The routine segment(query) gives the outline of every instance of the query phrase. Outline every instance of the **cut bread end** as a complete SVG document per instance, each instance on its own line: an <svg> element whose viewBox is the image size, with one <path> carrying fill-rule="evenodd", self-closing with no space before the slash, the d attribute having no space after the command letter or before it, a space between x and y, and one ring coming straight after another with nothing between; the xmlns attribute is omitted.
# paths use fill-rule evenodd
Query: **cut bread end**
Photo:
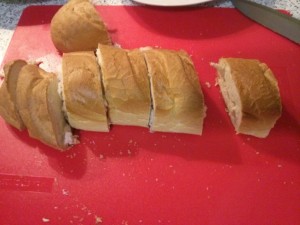
<svg viewBox="0 0 300 225"><path fill-rule="evenodd" d="M281 115L282 108L277 81L272 72L265 64L261 63L257 60L232 58L221 58L218 63L211 63L212 66L216 68L218 74L217 79L219 86L231 120L236 132L262 138L267 137L274 126L277 120Z"/></svg>
<svg viewBox="0 0 300 225"><path fill-rule="evenodd" d="M24 130L25 128L24 124L19 114L19 113L16 102L16 89L20 71L27 63L23 60L14 60L4 65L3 72L4 70L4 79L0 89L1 94L0 95L0 115L11 125L20 130Z"/></svg>

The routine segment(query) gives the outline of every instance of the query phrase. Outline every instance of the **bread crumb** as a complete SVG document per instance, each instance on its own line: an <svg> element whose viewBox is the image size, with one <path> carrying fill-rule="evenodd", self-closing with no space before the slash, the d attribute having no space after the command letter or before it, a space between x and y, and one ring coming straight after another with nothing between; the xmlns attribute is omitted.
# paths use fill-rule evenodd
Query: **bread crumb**
<svg viewBox="0 0 300 225"><path fill-rule="evenodd" d="M68 194L69 196L69 191L65 189L62 189L62 194L67 196Z"/></svg>
<svg viewBox="0 0 300 225"><path fill-rule="evenodd" d="M44 223L50 222L50 219L43 217L42 220Z"/></svg>
<svg viewBox="0 0 300 225"><path fill-rule="evenodd" d="M128 155L131 155L131 151L132 150L128 149Z"/></svg>
<svg viewBox="0 0 300 225"><path fill-rule="evenodd" d="M102 223L102 218L97 216L95 216L95 223L97 224Z"/></svg>
<svg viewBox="0 0 300 225"><path fill-rule="evenodd" d="M205 84L209 89L211 86L212 85L208 82L205 82Z"/></svg>

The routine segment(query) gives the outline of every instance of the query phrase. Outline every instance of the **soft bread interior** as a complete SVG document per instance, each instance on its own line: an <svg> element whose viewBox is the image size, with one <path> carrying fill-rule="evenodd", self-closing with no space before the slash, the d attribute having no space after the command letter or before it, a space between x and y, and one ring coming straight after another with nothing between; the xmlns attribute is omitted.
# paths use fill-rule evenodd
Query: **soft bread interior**
<svg viewBox="0 0 300 225"><path fill-rule="evenodd" d="M221 92L225 103L226 105L227 111L234 126L236 131L238 132L242 117L242 111L241 100L235 83L231 75L231 71L229 66L225 63L221 61L219 64L214 63L210 64L215 67L217 70L218 74L217 81L220 87Z"/></svg>

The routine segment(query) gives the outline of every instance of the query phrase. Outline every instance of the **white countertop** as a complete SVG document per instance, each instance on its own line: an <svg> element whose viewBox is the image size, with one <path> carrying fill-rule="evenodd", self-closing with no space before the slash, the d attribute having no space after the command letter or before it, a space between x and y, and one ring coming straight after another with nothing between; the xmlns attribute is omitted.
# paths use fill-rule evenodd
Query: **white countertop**
<svg viewBox="0 0 300 225"><path fill-rule="evenodd" d="M49 0L45 1L41 0L33 0L29 1L25 0L11 0L9 1L0 2L0 65L2 61L12 36L17 23L24 8L30 5L60 5L64 4L67 0ZM283 9L288 11L295 17L300 19L300 0L256 0L254 1L276 9ZM92 0L97 5L139 5L132 1L128 0ZM218 1L214 1L209 3L199 4L199 6L227 7L232 7L232 3L228 0L220 0Z"/></svg>

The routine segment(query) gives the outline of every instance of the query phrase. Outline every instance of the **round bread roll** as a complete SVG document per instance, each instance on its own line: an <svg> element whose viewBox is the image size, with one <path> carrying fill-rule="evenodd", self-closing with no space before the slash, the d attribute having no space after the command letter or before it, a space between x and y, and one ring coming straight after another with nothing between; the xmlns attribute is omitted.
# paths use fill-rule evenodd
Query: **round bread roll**
<svg viewBox="0 0 300 225"><path fill-rule="evenodd" d="M81 51L96 50L98 43L106 44L107 45L111 45L111 41L105 25L99 16L99 15L92 3L87 0L71 0L66 4L59 9L52 19L51 24L51 37L54 44L57 49L61 52L68 52Z"/></svg>
<svg viewBox="0 0 300 225"><path fill-rule="evenodd" d="M16 104L16 88L17 82L19 75L19 73L23 66L27 64L25 61L21 60L14 60L4 65L4 76L5 74L4 80L0 88L0 114L6 122L18 129L21 130L25 129L25 127L17 109Z"/></svg>
<svg viewBox="0 0 300 225"><path fill-rule="evenodd" d="M263 138L267 137L270 131L274 126L278 118L281 116L282 108L278 84L276 79L271 71L266 64L254 59L226 58L221 58L218 64L212 62L212 65L217 69L218 75L217 79L221 90L221 92L227 107L229 115L237 133L241 133Z"/></svg>

